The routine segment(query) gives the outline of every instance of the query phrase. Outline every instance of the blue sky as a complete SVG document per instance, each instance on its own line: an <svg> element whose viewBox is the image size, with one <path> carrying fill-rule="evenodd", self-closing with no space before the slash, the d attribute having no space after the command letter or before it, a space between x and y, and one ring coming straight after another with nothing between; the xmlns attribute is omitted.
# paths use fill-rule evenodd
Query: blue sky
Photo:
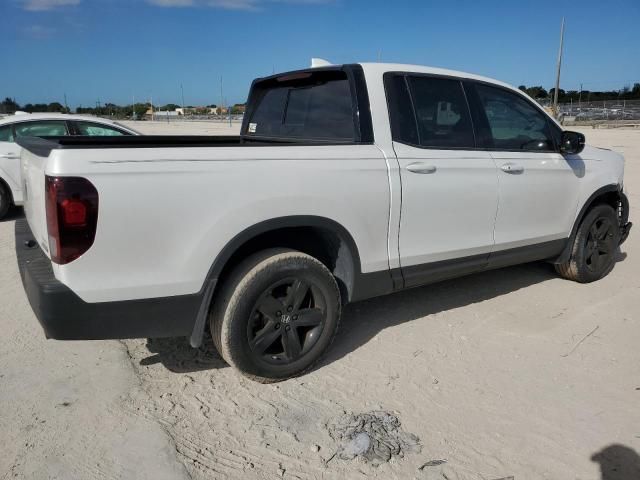
<svg viewBox="0 0 640 480"><path fill-rule="evenodd" d="M180 83L184 86L185 103L195 105L220 103L220 76L224 78L223 90L226 103L244 101L252 78L307 66L311 57L323 57L335 63L376 61L379 51L383 61L423 64L479 73L515 84L553 86L561 16L566 16L565 52L561 88L578 89L581 83L589 90L616 89L640 80L640 0L582 1L541 1L317 0L0 0L3 69L0 75L0 97L13 96L20 103L61 100L66 92L70 107L95 105L95 101L121 103L153 99L155 104L180 103Z"/></svg>

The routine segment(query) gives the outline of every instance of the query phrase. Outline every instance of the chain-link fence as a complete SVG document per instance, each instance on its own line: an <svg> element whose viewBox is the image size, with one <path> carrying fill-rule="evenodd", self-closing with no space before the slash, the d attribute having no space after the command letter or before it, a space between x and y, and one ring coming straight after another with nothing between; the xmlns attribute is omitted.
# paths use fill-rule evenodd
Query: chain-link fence
<svg viewBox="0 0 640 480"><path fill-rule="evenodd" d="M587 102L572 103L559 105L559 112L562 119L567 122L572 122L613 121L635 121L640 120L640 100L608 100L610 101Z"/></svg>

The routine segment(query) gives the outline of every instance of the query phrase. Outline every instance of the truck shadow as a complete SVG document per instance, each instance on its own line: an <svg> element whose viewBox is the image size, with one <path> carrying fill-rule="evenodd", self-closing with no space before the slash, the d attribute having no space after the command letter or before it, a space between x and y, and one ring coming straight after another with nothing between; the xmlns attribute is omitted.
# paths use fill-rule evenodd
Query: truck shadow
<svg viewBox="0 0 640 480"><path fill-rule="evenodd" d="M338 360L366 343L378 334L381 330L449 310L464 307L505 295L516 291L558 277L552 265L546 263L538 262L479 273L434 284L403 291L386 296L352 304L345 306L340 330L329 352L317 368Z"/></svg>
<svg viewBox="0 0 640 480"><path fill-rule="evenodd" d="M160 363L171 372L178 373L186 373L223 368L228 366L222 359L218 353L214 345L210 335L205 335L203 345L198 348L192 348L187 337L158 338L147 339L146 347L153 355L144 358L140 361L140 365L146 366Z"/></svg>
<svg viewBox="0 0 640 480"><path fill-rule="evenodd" d="M619 444L611 444L590 457L592 461L598 463L600 468L601 480L623 480L640 479L640 457L636 451L629 447Z"/></svg>
<svg viewBox="0 0 640 480"><path fill-rule="evenodd" d="M384 329L449 310L471 305L505 295L530 286L558 277L552 265L544 262L535 262L511 267L484 272L395 293L387 296L347 305L344 310L340 329L332 346L325 357L317 365L316 370L336 361L364 345ZM627 254L618 250L615 263L624 261Z"/></svg>
<svg viewBox="0 0 640 480"><path fill-rule="evenodd" d="M368 342L384 329L445 311L470 305L501 296L558 277L552 265L542 262L537 262L475 274L464 277L404 291L348 305L344 309L340 329L332 346L324 357L313 370L317 370L340 359ZM161 363L170 371L180 373L222 368L227 366L216 350L207 331L205 335L205 343L198 349L191 348L186 337L148 339L147 348L153 355L139 361L143 365ZM618 252L616 262L624 261L626 253Z"/></svg>

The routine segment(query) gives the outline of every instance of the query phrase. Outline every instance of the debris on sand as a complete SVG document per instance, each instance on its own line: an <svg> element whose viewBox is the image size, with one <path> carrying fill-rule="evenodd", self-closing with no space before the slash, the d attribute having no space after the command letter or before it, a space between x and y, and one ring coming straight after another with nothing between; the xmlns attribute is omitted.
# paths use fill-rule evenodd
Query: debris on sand
<svg viewBox="0 0 640 480"><path fill-rule="evenodd" d="M440 465L447 463L447 461L443 459L439 459L437 460L432 460L425 463L421 465L418 469L418 470L422 470L427 467L439 466Z"/></svg>
<svg viewBox="0 0 640 480"><path fill-rule="evenodd" d="M376 466L389 461L394 457L404 457L404 453L419 453L422 448L418 437L401 429L401 423L397 416L384 411L373 411L368 413L356 414L344 414L326 425L330 435L339 445L335 455L342 460L352 460L356 458L360 458L369 463Z"/></svg>

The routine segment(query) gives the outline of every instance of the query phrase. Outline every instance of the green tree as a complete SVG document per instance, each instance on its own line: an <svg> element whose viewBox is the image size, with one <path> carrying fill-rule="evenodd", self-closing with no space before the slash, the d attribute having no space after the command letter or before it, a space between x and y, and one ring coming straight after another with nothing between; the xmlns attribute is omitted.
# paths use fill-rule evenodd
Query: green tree
<svg viewBox="0 0 640 480"><path fill-rule="evenodd" d="M542 86L535 86L527 89L527 93L533 98L547 98L549 94L548 93Z"/></svg>
<svg viewBox="0 0 640 480"><path fill-rule="evenodd" d="M0 102L0 113L13 113L18 110L20 110L20 106L15 100L8 97L7 97L3 100L5 101Z"/></svg>
<svg viewBox="0 0 640 480"><path fill-rule="evenodd" d="M61 104L58 102L52 102L47 105L46 111L49 112L54 112L67 113L67 109Z"/></svg>

